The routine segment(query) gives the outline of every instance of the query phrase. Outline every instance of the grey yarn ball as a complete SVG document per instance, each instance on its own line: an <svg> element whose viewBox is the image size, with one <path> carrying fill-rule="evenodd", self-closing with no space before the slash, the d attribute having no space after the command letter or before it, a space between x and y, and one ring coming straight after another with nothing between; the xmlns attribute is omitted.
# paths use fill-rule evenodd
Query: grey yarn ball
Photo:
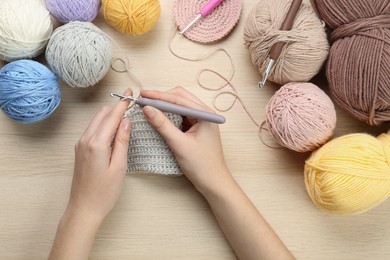
<svg viewBox="0 0 390 260"><path fill-rule="evenodd" d="M95 85L106 75L110 67L112 56L112 46L109 37L97 27L91 23L87 22L71 22L67 24L57 28L53 33L46 50L46 59L53 72L67 84L72 87L79 87L83 88Z"/></svg>

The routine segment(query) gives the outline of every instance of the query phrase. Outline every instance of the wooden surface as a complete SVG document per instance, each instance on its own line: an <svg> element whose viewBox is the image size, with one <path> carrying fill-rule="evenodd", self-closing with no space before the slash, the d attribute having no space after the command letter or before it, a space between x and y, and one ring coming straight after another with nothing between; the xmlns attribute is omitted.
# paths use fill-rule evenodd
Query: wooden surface
<svg viewBox="0 0 390 260"><path fill-rule="evenodd" d="M97 109L105 104L113 105L116 101L108 95L113 91L122 92L126 87L135 85L127 74L119 74L110 70L107 76L96 86L86 89L72 89L62 84L62 103L49 119L33 125L23 125L12 121L0 112L0 259L45 259L50 250L58 222L67 204L73 172L74 145ZM226 113L227 123L220 126L226 159L232 174L288 247L298 259L390 259L390 201L385 202L369 212L358 216L336 216L327 214L317 209L306 194L303 176L304 161L310 154L301 154L284 149L271 149L260 142L257 135L258 130L247 116L239 103ZM105 221L96 238L90 259L236 259L235 255L219 229L207 204L185 177L174 178L157 176L132 175L127 177L123 192L115 208ZM165 90L180 85L195 93L210 106L215 92L204 90L197 85L196 76L200 69L207 67L216 69L224 75L228 75L230 70L226 57L221 53L201 62L189 62L178 59L170 53L167 46L173 27L171 16L172 2L167 0L161 0L162 12L160 20L154 30L143 36L134 37L121 35L106 24L101 14L94 23L119 43L113 47L116 57L129 56L132 72L141 80L146 89ZM237 69L233 81L244 101L259 122L264 121L264 107L278 86L270 84L261 90L256 87L260 76L251 63L249 54L243 43L243 29L246 16L255 4L255 0L245 0L240 22L229 36L216 44L202 45L191 42L183 37L175 38L174 49L188 57L196 57L205 52L218 47L226 48L233 57ZM390 126L370 127L352 118L337 107L338 122L335 136L356 132L381 133ZM318 76L313 81L327 91L324 76ZM207 79L209 86L217 86L222 82L213 76ZM231 100L226 96L219 100L220 104L228 104ZM266 134L266 140L273 142Z"/></svg>

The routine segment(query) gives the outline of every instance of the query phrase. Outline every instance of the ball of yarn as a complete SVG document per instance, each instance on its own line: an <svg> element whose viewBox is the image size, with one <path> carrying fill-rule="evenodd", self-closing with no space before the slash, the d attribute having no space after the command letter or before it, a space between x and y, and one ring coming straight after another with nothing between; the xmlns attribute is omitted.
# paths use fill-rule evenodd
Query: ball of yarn
<svg viewBox="0 0 390 260"><path fill-rule="evenodd" d="M141 35L149 31L154 27L158 20L160 16L160 4L158 0L103 0L103 9L105 20L113 27L120 32L124 34Z"/></svg>
<svg viewBox="0 0 390 260"><path fill-rule="evenodd" d="M319 72L328 55L329 45L323 24L317 16L312 7L302 4L294 21L291 31L283 31L279 30L291 5L291 1L273 0L261 0L253 9L247 17L244 30L244 38L245 44L248 48L254 65L259 70L260 74L264 73L268 64L268 55L271 48L276 42L286 42L279 57L276 61L272 69L268 78L269 80L279 84L284 84L295 81L300 82L308 81Z"/></svg>
<svg viewBox="0 0 390 260"><path fill-rule="evenodd" d="M63 23L67 23L71 21L76 21L89 22L93 21L96 17L99 11L101 4L101 0L46 0L46 6L49 11L59 22Z"/></svg>
<svg viewBox="0 0 390 260"><path fill-rule="evenodd" d="M11 61L19 59L29 59L37 56L43 52L53 31L53 25L51 21L49 13L39 0L12 0L8 1L2 0L0 2L0 60Z"/></svg>
<svg viewBox="0 0 390 260"><path fill-rule="evenodd" d="M390 14L389 2L385 0L369 0L371 1L359 0L350 1L346 0L311 0L316 10L321 18L326 24L329 28L333 30L342 25L350 23L360 19L369 19L381 14Z"/></svg>
<svg viewBox="0 0 390 260"><path fill-rule="evenodd" d="M388 198L390 194L390 131L386 134L382 134L376 138L367 134L352 134L343 136L335 139L329 142L313 153L310 158L306 161L304 173L305 177L305 183L307 191L314 204L327 212L341 214L355 214L365 212L376 206Z"/></svg>
<svg viewBox="0 0 390 260"><path fill-rule="evenodd" d="M46 51L46 59L52 70L67 84L72 87L88 87L96 84L106 75L110 67L112 56L112 48L110 40L106 34L93 24L88 22L71 22L56 29L53 34L48 44Z"/></svg>
<svg viewBox="0 0 390 260"><path fill-rule="evenodd" d="M271 98L266 106L266 122L270 133L279 144L289 149L299 152L313 151L330 139L333 134L336 124L336 114L334 106L332 102L325 92L312 83L290 83L281 87Z"/></svg>
<svg viewBox="0 0 390 260"><path fill-rule="evenodd" d="M0 107L9 117L19 122L28 124L40 121L50 116L58 106L60 104L61 94L57 78L50 70L40 63L30 60L18 60L5 65L0 71Z"/></svg>
<svg viewBox="0 0 390 260"><path fill-rule="evenodd" d="M318 11L326 23L334 30L331 35L332 43L327 68L327 77L331 94L338 105L354 117L371 125L377 125L390 120L390 69L390 6L388 1L378 0L369 1L361 0L352 1L342 0L315 0Z"/></svg>

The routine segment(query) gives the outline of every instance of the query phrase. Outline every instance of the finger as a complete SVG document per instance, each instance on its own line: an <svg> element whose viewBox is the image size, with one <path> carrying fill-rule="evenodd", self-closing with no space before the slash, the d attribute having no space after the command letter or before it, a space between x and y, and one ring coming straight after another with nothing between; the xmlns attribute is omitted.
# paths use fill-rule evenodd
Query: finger
<svg viewBox="0 0 390 260"><path fill-rule="evenodd" d="M115 167L121 168L117 170L126 170L127 164L128 151L131 129L131 122L129 118L124 118L121 122L117 130L113 143L112 153L111 160L111 165Z"/></svg>
<svg viewBox="0 0 390 260"><path fill-rule="evenodd" d="M167 91L168 93L172 93L172 94L181 96L206 107L208 106L204 103L196 96L195 95L184 88L180 86L177 87L173 88Z"/></svg>
<svg viewBox="0 0 390 260"><path fill-rule="evenodd" d="M212 110L199 100L200 101L195 101L187 98L183 96L184 92L179 94L177 91L175 93L167 92L163 92L154 90L150 90L146 91L146 90L141 92L141 96L153 99L157 99L162 100L179 105L192 108L203 110L208 110L208 111Z"/></svg>
<svg viewBox="0 0 390 260"><path fill-rule="evenodd" d="M124 114L130 103L130 101L125 99L119 101L103 119L96 133L96 140L104 143L108 146L110 145L113 137L124 115ZM132 95L132 91L128 88L124 93L124 95Z"/></svg>
<svg viewBox="0 0 390 260"><path fill-rule="evenodd" d="M103 106L95 115L91 121L81 137L81 139L89 139L96 131L96 130L105 116L108 114L111 109L111 108L107 106Z"/></svg>
<svg viewBox="0 0 390 260"><path fill-rule="evenodd" d="M163 112L150 106L145 106L143 109L144 114L146 118L149 122L160 134L165 140L170 147L174 147L177 143L178 142L180 142L180 136L184 135L166 116Z"/></svg>
<svg viewBox="0 0 390 260"><path fill-rule="evenodd" d="M204 107L207 107L200 99L193 94L182 87L176 87L169 90L165 92L160 92L162 97L166 96L165 97L171 99L166 101L174 102L175 98L180 98L180 97L191 101L200 105Z"/></svg>

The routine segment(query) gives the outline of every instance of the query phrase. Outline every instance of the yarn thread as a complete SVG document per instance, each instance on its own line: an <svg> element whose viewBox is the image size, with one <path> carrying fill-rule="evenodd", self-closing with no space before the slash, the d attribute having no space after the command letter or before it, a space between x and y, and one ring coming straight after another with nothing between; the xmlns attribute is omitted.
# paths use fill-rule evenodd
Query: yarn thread
<svg viewBox="0 0 390 260"><path fill-rule="evenodd" d="M367 134L352 134L343 136L335 139L329 142L316 151L312 153L311 157L306 161L304 173L305 177L305 183L308 194L315 205L321 209L330 213L349 215L363 213L375 207L387 199L390 194L390 132L379 135L377 138Z"/></svg>
<svg viewBox="0 0 390 260"><path fill-rule="evenodd" d="M64 24L72 21L91 22L95 19L99 11L101 4L101 0L46 0L46 6L50 13L60 22Z"/></svg>
<svg viewBox="0 0 390 260"><path fill-rule="evenodd" d="M192 27L183 34L192 41L203 43L210 43L222 39L230 33L238 22L241 14L242 6L242 0L225 0L215 9L208 15L200 20ZM193 1L191 0L175 0L173 4L173 18L179 30L183 29L199 14L199 10L206 4L208 0Z"/></svg>
<svg viewBox="0 0 390 260"><path fill-rule="evenodd" d="M44 50L53 31L53 25L51 21L49 13L39 0L16 0L8 1L2 0L0 3L0 59L8 62L19 59L28 59L33 58L41 54Z"/></svg>
<svg viewBox="0 0 390 260"><path fill-rule="evenodd" d="M299 152L313 151L329 140L333 134L336 126L336 112L333 103L326 93L312 83L288 83L280 88L271 98L266 106L266 118L267 128L269 132L278 143L284 147Z"/></svg>
<svg viewBox="0 0 390 260"><path fill-rule="evenodd" d="M107 23L120 32L124 34L131 35L141 35L151 30L156 24L160 16L160 5L159 0L103 0L102 5L105 19Z"/></svg>
<svg viewBox="0 0 390 260"><path fill-rule="evenodd" d="M18 60L5 65L0 71L0 108L10 118L18 122L28 124L37 122L45 119L51 115L60 104L61 94L57 78L50 70L43 65L37 62L29 60Z"/></svg>
<svg viewBox="0 0 390 260"><path fill-rule="evenodd" d="M204 60L216 54L221 53L225 55L228 59L229 64L231 68L231 71L228 77L223 76L222 74L212 69L206 68L199 71L197 75L197 82L200 87L207 90L212 91L218 92L213 99L213 106L217 111L221 112L225 112L229 110L234 106L238 100L254 124L259 127L260 126L249 111L245 104L242 100L237 90L232 83L233 78L235 73L235 66L233 60L231 56L227 50L223 48L217 48L210 51L198 57L191 58L185 56L178 53L174 50L173 43L175 38L178 34L178 29L179 28L175 27L171 35L169 42L168 47L171 53L176 57L183 60L194 62ZM225 83L219 86L215 87L211 87L207 86L207 84L202 82L201 77L206 73L211 73L222 79ZM224 95L228 95L233 97L232 103L226 107L222 108L218 106L216 102L219 97ZM228 87L232 90L224 90Z"/></svg>
<svg viewBox="0 0 390 260"><path fill-rule="evenodd" d="M56 29L53 34L46 49L46 58L49 65L54 72L67 84L72 87L79 87L83 88L95 85L106 75L111 65L112 53L112 48L110 39L106 34L93 24L88 22L71 22Z"/></svg>
<svg viewBox="0 0 390 260"><path fill-rule="evenodd" d="M123 57L125 58L120 58L116 57L112 59L111 64L111 69L118 73L127 73L136 84L138 85L139 89L139 90L143 90L143 85L142 83L135 74L131 72L130 66L129 64L129 60L127 56ZM119 48L122 48L119 46L118 44Z"/></svg>
<svg viewBox="0 0 390 260"><path fill-rule="evenodd" d="M281 31L279 29L290 6L291 1L273 0L262 0L254 7L246 19L244 31L244 40L252 58L252 62L262 75L265 71L268 64L268 57L271 47L278 42L286 42L279 57L276 61L268 77L269 80L282 85L291 82L307 82L319 72L328 55L329 49L329 45L326 34L324 29L324 25L311 7L303 3L297 13L291 31Z"/></svg>
<svg viewBox="0 0 390 260"><path fill-rule="evenodd" d="M327 77L331 94L335 102L344 110L354 117L371 125L379 125L385 121L390 121L390 24L390 2L381 0L366 1L362 0L351 1L343 0L315 0L313 4L317 5L318 12L329 28L334 29L331 35L332 43L327 68Z"/></svg>
<svg viewBox="0 0 390 260"><path fill-rule="evenodd" d="M136 172L141 173L148 173L174 176L178 176L182 175L180 168L176 160L174 155L163 138L161 136L150 124L145 117L141 107L136 105L126 112L126 116L130 118L132 122L131 137L128 154L128 172L132 173ZM173 124L180 129L182 128L182 117L179 115L169 113L165 113L166 115Z"/></svg>

